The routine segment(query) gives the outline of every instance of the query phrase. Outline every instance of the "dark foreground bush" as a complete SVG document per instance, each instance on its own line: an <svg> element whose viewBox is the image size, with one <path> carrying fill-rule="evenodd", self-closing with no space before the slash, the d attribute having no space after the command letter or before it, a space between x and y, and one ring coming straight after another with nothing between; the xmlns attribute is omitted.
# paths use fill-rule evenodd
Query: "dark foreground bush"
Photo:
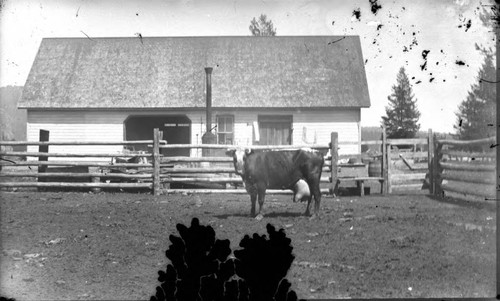
<svg viewBox="0 0 500 301"><path fill-rule="evenodd" d="M210 226L201 226L197 218L193 218L189 228L181 224L176 225L180 236L170 235L171 244L165 255L171 262L165 271L160 270L158 279L162 284L156 288L156 295L149 300L250 300L297 300L296 292L290 290L291 284L284 278L294 259L292 252L291 240L287 237L282 228L278 231L268 223L267 228L269 239L264 235L253 234L252 239L246 234L239 245L242 249L234 251L234 259L228 257L231 253L229 240L216 240L214 229Z"/></svg>

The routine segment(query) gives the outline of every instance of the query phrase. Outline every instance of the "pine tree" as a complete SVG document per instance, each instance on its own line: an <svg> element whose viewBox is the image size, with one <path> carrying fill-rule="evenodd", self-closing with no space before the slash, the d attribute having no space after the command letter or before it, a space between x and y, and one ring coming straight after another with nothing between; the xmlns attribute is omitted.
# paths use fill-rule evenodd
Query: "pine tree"
<svg viewBox="0 0 500 301"><path fill-rule="evenodd" d="M496 81L496 72L493 60L493 52L485 52L485 60L482 67L478 73L477 78L478 82L471 85L471 89L468 94L467 98L461 103L456 114L458 120L454 126L457 135L460 140L471 140L494 136L495 135L496 113L496 86L494 82Z"/></svg>
<svg viewBox="0 0 500 301"><path fill-rule="evenodd" d="M267 16L263 14L261 14L258 20L258 22L255 17L251 20L251 23L249 29L250 31L253 36L275 36L276 34L276 27L275 29L271 20L267 20Z"/></svg>
<svg viewBox="0 0 500 301"><path fill-rule="evenodd" d="M397 84L392 87L393 93L388 98L389 102L389 106L386 106L386 116L382 116L382 123L385 124L388 138L414 138L420 127L418 123L420 113L417 108L416 103L409 80L404 67L401 67L397 76Z"/></svg>
<svg viewBox="0 0 500 301"><path fill-rule="evenodd" d="M460 140L471 140L494 136L496 132L496 74L495 65L496 49L487 48L486 46L476 44L476 50L480 51L484 56L485 60L482 67L478 73L477 79L477 83L473 83L466 99L459 105L456 124L454 126L457 135ZM484 27L490 28L493 33L498 26L495 21L499 20L499 12L497 6L491 6L490 9L483 8L479 15Z"/></svg>

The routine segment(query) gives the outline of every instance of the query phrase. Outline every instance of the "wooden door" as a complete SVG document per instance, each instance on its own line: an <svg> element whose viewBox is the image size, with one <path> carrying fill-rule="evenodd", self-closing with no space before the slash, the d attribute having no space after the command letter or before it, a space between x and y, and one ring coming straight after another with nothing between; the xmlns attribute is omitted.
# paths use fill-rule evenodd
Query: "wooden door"
<svg viewBox="0 0 500 301"><path fill-rule="evenodd" d="M291 145L293 141L292 140L292 116L284 115L276 115L270 116L266 115L264 116L259 116L259 125L260 145Z"/></svg>

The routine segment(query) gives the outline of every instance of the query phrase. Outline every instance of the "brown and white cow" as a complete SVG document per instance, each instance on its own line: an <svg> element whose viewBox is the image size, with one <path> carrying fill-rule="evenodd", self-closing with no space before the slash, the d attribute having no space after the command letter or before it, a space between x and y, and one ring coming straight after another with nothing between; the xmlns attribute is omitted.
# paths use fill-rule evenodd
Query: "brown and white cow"
<svg viewBox="0 0 500 301"><path fill-rule="evenodd" d="M305 215L310 215L309 207L313 197L315 201L314 208L314 215L318 215L321 201L320 182L321 174L324 161L323 156L320 152L310 149L261 151L248 149L244 150L240 149L228 150L226 154L233 157L233 161L236 173L242 177L247 191L250 195L251 203L251 215L258 219L262 219L266 189L290 189L294 191L294 201L306 198L307 204ZM259 209L256 216L255 208L257 197L259 202Z"/></svg>

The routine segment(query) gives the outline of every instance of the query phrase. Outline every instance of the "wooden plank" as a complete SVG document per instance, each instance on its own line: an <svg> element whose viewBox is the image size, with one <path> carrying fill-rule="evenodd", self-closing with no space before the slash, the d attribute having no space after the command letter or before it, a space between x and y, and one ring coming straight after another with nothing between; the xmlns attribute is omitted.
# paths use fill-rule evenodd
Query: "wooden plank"
<svg viewBox="0 0 500 301"><path fill-rule="evenodd" d="M128 163L116 163L112 164L105 162L96 162L90 161L86 162L82 161L78 162L70 161L54 161L50 160L48 161L15 161L15 165L10 164L12 163L0 162L0 165L12 166L36 166L40 165L55 166L78 166L101 167L128 167L132 168L147 167L152 167L152 164Z"/></svg>
<svg viewBox="0 0 500 301"><path fill-rule="evenodd" d="M303 148L318 149L329 149L329 145L264 145L231 145L209 144L167 144L165 145L160 145L160 149L183 148L190 148L213 149L238 149L240 148L245 149L245 148L257 150L295 150Z"/></svg>
<svg viewBox="0 0 500 301"><path fill-rule="evenodd" d="M80 188L151 188L153 185L146 183L89 183L67 182L0 182L0 187L56 187L63 188L67 187Z"/></svg>
<svg viewBox="0 0 500 301"><path fill-rule="evenodd" d="M384 179L384 182L382 186L382 194L384 195L388 193L389 178L388 169L390 162L391 161L388 161L389 157L387 155L387 151L389 146L387 145L386 128L383 124L382 139L382 175Z"/></svg>
<svg viewBox="0 0 500 301"><path fill-rule="evenodd" d="M384 181L384 178L382 177L341 177L343 178L338 178L339 181Z"/></svg>
<svg viewBox="0 0 500 301"><path fill-rule="evenodd" d="M404 156L404 158L409 159L413 159L417 158L418 159L423 158L427 158L428 156L428 152L405 152L395 151L391 151L391 155L392 157L396 156Z"/></svg>
<svg viewBox="0 0 500 301"><path fill-rule="evenodd" d="M169 193L179 193L200 194L249 194L245 189L165 189L164 192ZM290 195L294 193L290 190L274 190L268 189L265 194L272 195ZM329 194L330 189L320 189L322 194Z"/></svg>
<svg viewBox="0 0 500 301"><path fill-rule="evenodd" d="M361 145L382 145L383 143L383 141L381 140L367 140L365 141L361 141Z"/></svg>
<svg viewBox="0 0 500 301"><path fill-rule="evenodd" d="M24 145L145 145L154 143L152 140L135 140L133 141L49 141L45 142L39 141L0 141L0 145L9 145L13 146ZM164 140L160 142L164 144L167 142Z"/></svg>
<svg viewBox="0 0 500 301"><path fill-rule="evenodd" d="M343 141L341 142L337 143L340 145L358 145L358 141Z"/></svg>
<svg viewBox="0 0 500 301"><path fill-rule="evenodd" d="M442 173L442 178L445 180L458 181L470 183L474 183L487 184L494 185L496 184L495 177L493 173L487 175L485 172L485 175L481 177L482 176L476 177L478 176L471 176L467 173L462 174L464 175Z"/></svg>
<svg viewBox="0 0 500 301"><path fill-rule="evenodd" d="M424 180L426 175L426 173L414 173L410 174L392 174L391 177L391 183L393 180L400 181L421 180Z"/></svg>
<svg viewBox="0 0 500 301"><path fill-rule="evenodd" d="M394 192L396 190L401 191L405 191L418 190L422 190L423 183L418 183L416 184L410 184L396 185L392 185L392 188Z"/></svg>
<svg viewBox="0 0 500 301"><path fill-rule="evenodd" d="M161 163L170 163L189 162L211 162L232 163L234 158L230 157L194 157L178 156L176 157L162 157L161 159Z"/></svg>
<svg viewBox="0 0 500 301"><path fill-rule="evenodd" d="M429 144L427 138L411 138L407 139L387 139L386 143L388 143L394 145L416 145L414 144L421 145L425 145ZM361 141L361 145L383 145L383 140L364 140L366 141Z"/></svg>
<svg viewBox="0 0 500 301"><path fill-rule="evenodd" d="M447 197L459 200L471 202L497 202L496 200L492 200L488 201L489 198L485 198L484 196L479 196L467 194L459 193L447 190L446 192L445 190L445 197Z"/></svg>
<svg viewBox="0 0 500 301"><path fill-rule="evenodd" d="M235 169L231 167L202 167L198 167L196 168L162 168L161 171L163 173L173 173L171 174L178 173L235 173Z"/></svg>
<svg viewBox="0 0 500 301"><path fill-rule="evenodd" d="M412 145L416 144L425 145L428 143L427 138L412 138L408 139L387 139L387 143L397 146L398 145Z"/></svg>
<svg viewBox="0 0 500 301"><path fill-rule="evenodd" d="M443 169L470 171L492 171L496 170L496 166L493 164L488 165L486 164L460 163L458 162L453 162L453 163L449 161L445 162L440 161L439 163Z"/></svg>
<svg viewBox="0 0 500 301"><path fill-rule="evenodd" d="M496 153L495 151L489 152L471 152L459 151L455 150L443 149L441 154L445 154L450 156L463 157L483 158L496 158Z"/></svg>
<svg viewBox="0 0 500 301"><path fill-rule="evenodd" d="M433 180L433 184L432 182L433 188L434 196L439 197L440 197L442 193L441 186L440 184L442 180L441 178L440 171L441 167L438 161L442 160L441 159L442 154L440 154L440 153L442 149L442 145L438 143L437 139L436 138L436 134L434 134L433 139L434 144L433 146L434 152L432 165Z"/></svg>
<svg viewBox="0 0 500 301"><path fill-rule="evenodd" d="M117 178L130 179L148 179L152 177L151 174L135 174L113 173L81 173L59 172L32 173L26 172L3 172L5 173L0 173L0 177L35 177L42 178L59 177L76 178L99 177L105 179ZM167 175L162 175L162 177L167 177Z"/></svg>
<svg viewBox="0 0 500 301"><path fill-rule="evenodd" d="M442 189L445 191L450 191L463 194L472 195L490 198L495 198L495 185L488 185L475 183L473 184L469 184L462 182L445 180L442 184Z"/></svg>
<svg viewBox="0 0 500 301"><path fill-rule="evenodd" d="M49 150L49 145L39 145L39 152L41 155L37 158L40 162L44 161L48 161L48 157L47 154ZM39 131L39 138L40 142L45 142L49 141L49 131L48 131L41 129ZM39 165L38 168L38 173L45 172L47 168L47 165Z"/></svg>
<svg viewBox="0 0 500 301"><path fill-rule="evenodd" d="M153 195L157 196L160 195L160 167L161 169L160 162L160 154L159 147L160 133L159 128L154 128L153 135L153 171L152 176L153 186Z"/></svg>
<svg viewBox="0 0 500 301"><path fill-rule="evenodd" d="M488 137L490 138L485 138L481 139L464 141L458 140L449 140L443 139L437 140L437 143L442 145L444 144L458 146L467 146L478 145L482 144L495 143L496 139L496 137Z"/></svg>
<svg viewBox="0 0 500 301"><path fill-rule="evenodd" d="M122 157L126 158L133 157L150 157L153 155L150 153L137 154L133 153L49 153L50 157L73 157L77 158L84 157ZM40 152L24 152L4 151L0 151L0 155L5 156L28 157L36 157L46 155L46 153ZM185 157L188 158L190 157Z"/></svg>
<svg viewBox="0 0 500 301"><path fill-rule="evenodd" d="M201 183L243 183L242 179L241 178L233 177L167 177L166 179L162 180L162 182L173 183L179 182L184 183L194 183L192 182Z"/></svg>
<svg viewBox="0 0 500 301"><path fill-rule="evenodd" d="M386 150L387 158L387 176L385 177L387 180L385 182L387 186L387 193L390 194L391 194L392 190L390 180L392 171L391 173L391 169L392 167L391 160L391 154L390 147L391 149L391 144L387 144L387 152Z"/></svg>
<svg viewBox="0 0 500 301"><path fill-rule="evenodd" d="M434 180L433 166L434 152L434 145L433 134L432 129L428 129L428 161L429 181L429 190L430 194L434 194L434 184L433 186Z"/></svg>
<svg viewBox="0 0 500 301"><path fill-rule="evenodd" d="M338 133L336 132L332 132L331 135L330 149L331 155L332 157L330 166L331 170L330 169L331 174L330 176L332 180L331 182L330 189L330 194L332 195L336 195L337 193L338 181L337 183L338 173L338 168L337 164L338 160Z"/></svg>
<svg viewBox="0 0 500 301"><path fill-rule="evenodd" d="M358 189L360 193L360 196L364 196L365 195L364 190L364 181L357 181L356 184Z"/></svg>
<svg viewBox="0 0 500 301"><path fill-rule="evenodd" d="M399 156L403 161L407 167L411 170L413 170L413 168L410 164L402 155L403 154L399 154Z"/></svg>

